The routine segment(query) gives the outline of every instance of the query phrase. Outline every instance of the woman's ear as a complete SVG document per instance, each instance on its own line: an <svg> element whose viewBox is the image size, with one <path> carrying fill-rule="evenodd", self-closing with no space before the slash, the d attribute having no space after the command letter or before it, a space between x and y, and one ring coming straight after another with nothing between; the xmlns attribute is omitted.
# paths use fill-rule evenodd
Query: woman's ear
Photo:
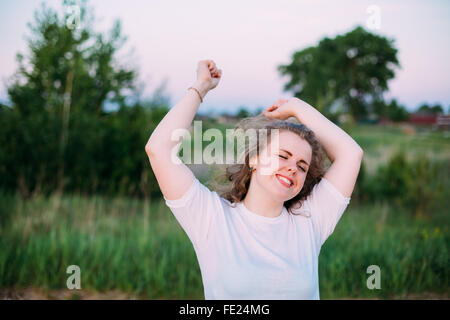
<svg viewBox="0 0 450 320"><path fill-rule="evenodd" d="M256 155L252 157L249 160L249 167L256 168L258 161L258 159Z"/></svg>

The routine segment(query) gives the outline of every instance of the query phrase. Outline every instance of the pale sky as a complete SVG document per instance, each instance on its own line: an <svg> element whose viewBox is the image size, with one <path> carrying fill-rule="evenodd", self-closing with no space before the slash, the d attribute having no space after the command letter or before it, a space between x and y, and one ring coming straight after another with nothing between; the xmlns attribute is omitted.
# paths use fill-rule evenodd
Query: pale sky
<svg viewBox="0 0 450 320"><path fill-rule="evenodd" d="M269 106L279 98L289 98L293 94L282 90L285 79L280 76L276 68L280 64L288 64L293 53L315 44L325 36L332 37L349 31L358 25L366 26L369 6L376 5L380 10L380 29L371 31L394 39L401 67L396 73L396 78L390 82L390 90L386 98L395 98L410 110L414 110L422 102L443 104L445 111L450 104L450 1L418 1L414 0L390 1L341 0L337 1L306 0L248 1L229 0L225 1L121 0L89 0L88 5L94 8L97 30L108 30L117 17L121 20L124 34L128 39L124 52L134 48L132 59L124 55L120 61L132 61L140 74L139 80L145 84L144 96L148 96L167 78L166 94L170 96L172 106L184 95L187 88L195 82L197 62L203 59L212 59L223 72L221 83L205 97L199 111L224 110L234 111L242 104L252 110L258 107ZM0 53L0 98L3 102L7 98L5 82L18 67L14 56L19 52L26 53L26 44L24 36L30 34L27 23L33 21L33 12L40 7L42 0L0 0L0 33L2 41ZM46 4L62 12L61 0L47 0Z"/></svg>

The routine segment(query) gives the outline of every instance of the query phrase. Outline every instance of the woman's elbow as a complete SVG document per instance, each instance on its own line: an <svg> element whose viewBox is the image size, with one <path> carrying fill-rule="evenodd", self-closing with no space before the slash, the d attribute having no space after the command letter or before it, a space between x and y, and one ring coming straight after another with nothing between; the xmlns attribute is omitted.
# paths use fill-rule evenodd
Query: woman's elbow
<svg viewBox="0 0 450 320"><path fill-rule="evenodd" d="M153 148L150 144L147 143L145 147L145 151L146 153L149 157L153 155L154 155Z"/></svg>
<svg viewBox="0 0 450 320"><path fill-rule="evenodd" d="M362 148L358 145L356 146L358 146L357 150L361 157L362 158L364 154L364 152Z"/></svg>

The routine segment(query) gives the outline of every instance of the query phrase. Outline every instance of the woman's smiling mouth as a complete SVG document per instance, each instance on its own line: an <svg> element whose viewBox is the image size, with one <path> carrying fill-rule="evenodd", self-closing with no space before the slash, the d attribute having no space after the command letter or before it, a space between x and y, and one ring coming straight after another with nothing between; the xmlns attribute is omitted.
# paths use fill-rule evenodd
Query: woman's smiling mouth
<svg viewBox="0 0 450 320"><path fill-rule="evenodd" d="M290 179L284 176L277 174L276 175L277 180L284 186L284 187L289 188L293 185L293 181Z"/></svg>

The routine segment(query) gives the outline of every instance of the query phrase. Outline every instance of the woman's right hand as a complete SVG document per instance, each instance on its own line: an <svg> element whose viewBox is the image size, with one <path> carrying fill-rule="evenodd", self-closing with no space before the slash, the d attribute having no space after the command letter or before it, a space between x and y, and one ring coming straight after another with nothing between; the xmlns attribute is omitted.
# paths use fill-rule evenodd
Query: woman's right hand
<svg viewBox="0 0 450 320"><path fill-rule="evenodd" d="M278 99L276 103L262 111L262 114L266 117L270 119L274 119L285 120L291 117L295 117L295 112L298 108L298 104L302 102L301 100L295 97L293 97L288 100L284 99Z"/></svg>
<svg viewBox="0 0 450 320"><path fill-rule="evenodd" d="M222 74L222 70L217 68L213 60L203 60L198 62L197 73L197 82L207 89L207 91L215 88L218 84L221 78Z"/></svg>

